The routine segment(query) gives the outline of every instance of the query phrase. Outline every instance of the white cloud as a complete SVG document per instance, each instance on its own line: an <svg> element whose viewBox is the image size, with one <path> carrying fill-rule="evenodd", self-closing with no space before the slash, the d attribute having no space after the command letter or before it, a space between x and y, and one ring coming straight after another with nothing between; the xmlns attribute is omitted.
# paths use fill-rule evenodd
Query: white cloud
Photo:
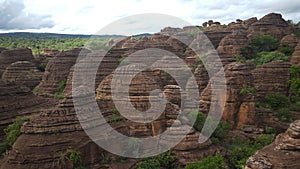
<svg viewBox="0 0 300 169"><path fill-rule="evenodd" d="M209 1L189 0L111 0L107 1L91 0L21 0L19 2L24 2L24 7L22 15L19 15L19 19L14 20L16 26L14 30L18 29L25 25L24 30L28 29L41 32L79 33L88 34L93 34L106 25L123 17L143 13L158 13L171 15L185 20L195 25L200 25L204 22L210 19L224 23L228 23L237 19L247 19L254 16L259 18L271 12L277 12L282 13L285 19L291 19L297 22L300 20L300 1L296 0L287 0L283 1L279 0L267 0L263 1L259 0L254 0L250 1L246 0L213 0ZM26 23L22 22L26 14L30 14L31 18L38 23L41 23L39 27L26 27ZM176 26L176 23L172 24L168 26ZM48 28L38 29L43 26ZM16 11L8 11L12 14ZM46 26L48 22L51 26ZM155 28L158 32L160 28ZM0 17L4 18L4 14Z"/></svg>

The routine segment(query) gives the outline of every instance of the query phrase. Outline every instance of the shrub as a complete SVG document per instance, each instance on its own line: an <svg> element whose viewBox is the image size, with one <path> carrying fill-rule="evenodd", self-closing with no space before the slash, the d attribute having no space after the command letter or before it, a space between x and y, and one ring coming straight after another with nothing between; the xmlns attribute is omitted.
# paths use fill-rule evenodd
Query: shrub
<svg viewBox="0 0 300 169"><path fill-rule="evenodd" d="M110 121L110 123L114 123L126 120L122 117L117 109L113 109L112 111L112 115Z"/></svg>
<svg viewBox="0 0 300 169"><path fill-rule="evenodd" d="M137 163L137 168L140 169L174 169L178 168L177 159L177 157L170 151L168 151L164 153L157 156L146 158L146 159L142 161Z"/></svg>
<svg viewBox="0 0 300 169"><path fill-rule="evenodd" d="M288 99L285 95L279 94L270 94L272 95L268 95L265 97L266 103L267 105L274 110L276 110L280 108L286 108L288 105L289 104Z"/></svg>
<svg viewBox="0 0 300 169"><path fill-rule="evenodd" d="M276 38L270 35L261 35L263 36L256 37L251 40L251 45L257 48L258 52L267 51L273 51L278 49L280 43L279 39Z"/></svg>
<svg viewBox="0 0 300 169"><path fill-rule="evenodd" d="M196 163L190 163L186 165L185 169L227 169L227 166L225 165L224 158L219 154L218 154L214 156L211 156L204 158L198 162Z"/></svg>
<svg viewBox="0 0 300 169"><path fill-rule="evenodd" d="M81 152L73 149L68 149L67 152L69 155L70 162L71 160L75 166L79 165L81 162Z"/></svg>
<svg viewBox="0 0 300 169"><path fill-rule="evenodd" d="M227 136L229 129L230 131L230 127L229 123L228 123L224 121L220 121L217 127L211 137L211 141L214 143L218 143ZM204 114L203 113L196 110L194 111L193 111L189 114L189 118L192 119L196 119L193 127L198 131L202 132L201 131L204 125L205 121L208 121L208 124L210 124L212 123L213 119L211 118L206 118ZM210 126L208 127L213 127L211 126ZM209 122L210 120L211 122Z"/></svg>
<svg viewBox="0 0 300 169"><path fill-rule="evenodd" d="M254 64L258 66L266 63L278 60L285 61L287 62L290 61L290 56L288 56L280 52L274 51L272 52L262 52L258 53L256 57L255 58L251 60Z"/></svg>
<svg viewBox="0 0 300 169"><path fill-rule="evenodd" d="M244 140L238 137L234 138L230 144L228 145L227 146L229 158L229 162L231 166L231 168L242 169L244 169L247 159L251 156L258 150L271 143L273 140L275 136L274 134L261 134L263 135L259 135L256 140Z"/></svg>
<svg viewBox="0 0 300 169"><path fill-rule="evenodd" d="M256 90L252 87L247 86L249 85L243 85L243 87L240 91L240 94L244 95L249 94L253 94L255 91Z"/></svg>
<svg viewBox="0 0 300 169"><path fill-rule="evenodd" d="M300 96L300 66L298 65L292 65L290 69L290 80L288 81L291 95L298 97Z"/></svg>
<svg viewBox="0 0 300 169"><path fill-rule="evenodd" d="M246 59L244 60L249 60L257 58L257 54L260 52L269 52L274 51L278 49L280 43L278 39L270 35L261 35L263 36L256 37L252 39L251 40L251 44L245 47L240 49L241 58Z"/></svg>
<svg viewBox="0 0 300 169"><path fill-rule="evenodd" d="M55 92L54 97L56 99L63 99L64 98L63 94L62 94L65 88L66 84L67 81L65 80L61 80L63 81L60 81L56 90L56 94Z"/></svg>
<svg viewBox="0 0 300 169"><path fill-rule="evenodd" d="M295 49L291 47L286 45L283 45L280 49L279 51L284 54L288 56L291 56L293 54L294 50Z"/></svg>
<svg viewBox="0 0 300 169"><path fill-rule="evenodd" d="M265 127L265 133L268 134L275 134L276 132L276 130L272 127Z"/></svg>
<svg viewBox="0 0 300 169"><path fill-rule="evenodd" d="M25 117L23 118L18 118L14 119L12 124L8 125L8 127L4 130L6 134L6 139L4 143L0 144L0 153L2 154L6 152L7 150L11 149L12 146L19 136L20 136L21 132L20 130L22 126L24 123L25 122L29 121L29 118Z"/></svg>
<svg viewBox="0 0 300 169"><path fill-rule="evenodd" d="M278 118L279 118L280 121L287 122L289 123L293 121L292 116L290 113L288 108L280 108L276 113Z"/></svg>
<svg viewBox="0 0 300 169"><path fill-rule="evenodd" d="M43 72L44 72L47 64L45 63L41 63L36 66L38 70L42 71Z"/></svg>
<svg viewBox="0 0 300 169"><path fill-rule="evenodd" d="M62 93L66 85L66 80L61 80L63 81L60 81L56 90L57 93Z"/></svg>

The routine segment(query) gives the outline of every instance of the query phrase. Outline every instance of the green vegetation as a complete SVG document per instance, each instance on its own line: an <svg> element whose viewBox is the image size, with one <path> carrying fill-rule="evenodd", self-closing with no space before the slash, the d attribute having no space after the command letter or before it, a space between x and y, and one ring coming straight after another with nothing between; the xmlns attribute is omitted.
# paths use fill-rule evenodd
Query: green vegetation
<svg viewBox="0 0 300 169"><path fill-rule="evenodd" d="M288 56L282 53L277 51L272 51L274 52L262 52L258 53L256 57L255 58L250 60L251 61L256 65L259 66L266 63L273 61L279 60L287 62L290 61L290 56Z"/></svg>
<svg viewBox="0 0 300 169"><path fill-rule="evenodd" d="M254 94L255 93L255 89L252 87L247 86L249 85L243 85L243 87L240 91L240 94L244 95L249 94Z"/></svg>
<svg viewBox="0 0 300 169"><path fill-rule="evenodd" d="M40 89L38 88L34 88L32 91L35 93L44 94L48 94L48 92Z"/></svg>
<svg viewBox="0 0 300 169"><path fill-rule="evenodd" d="M220 121L216 129L212 135L211 137L211 141L216 144L220 143L226 136L229 130L230 130L230 124L224 121ZM202 129L206 120L207 120L208 124L212 124L213 119L211 118L206 118L204 114L203 113L196 110L194 111L193 111L189 114L189 118L193 120L193 119L195 120L194 127L196 130L201 132Z"/></svg>
<svg viewBox="0 0 300 169"><path fill-rule="evenodd" d="M227 169L227 165L226 167L224 159L221 154L216 154L215 156L211 156L204 158L198 162L194 163L190 163L186 165L185 169Z"/></svg>
<svg viewBox="0 0 300 169"><path fill-rule="evenodd" d="M276 134L276 130L272 127L267 127L269 126L265 127L265 133L268 134Z"/></svg>
<svg viewBox="0 0 300 169"><path fill-rule="evenodd" d="M45 49L55 49L61 51L66 50L70 50L75 48L84 47L86 43L87 48L92 50L101 49L107 49L106 45L109 40L109 38L86 38L88 37L82 38L76 38L48 37L50 38L42 37L0 37L0 47L9 48L7 49L22 48L30 48L33 52L34 55L39 54L43 54L42 50Z"/></svg>
<svg viewBox="0 0 300 169"><path fill-rule="evenodd" d="M69 158L72 162L74 166L74 168L78 168L81 167L82 169L81 160L81 152L77 150L72 149L68 149L67 152Z"/></svg>
<svg viewBox="0 0 300 169"><path fill-rule="evenodd" d="M147 158L142 161L137 163L137 168L140 169L174 169L178 168L177 158L176 157L171 151L168 151L164 153L157 156Z"/></svg>
<svg viewBox="0 0 300 169"><path fill-rule="evenodd" d="M288 81L289 85L289 90L290 96L289 94L290 106L290 110L299 111L300 111L300 66L298 65L292 65L290 69L290 80Z"/></svg>
<svg viewBox="0 0 300 169"><path fill-rule="evenodd" d="M23 118L18 118L14 119L12 124L11 124L4 130L6 134L6 139L4 143L0 144L0 153L3 154L10 150L12 146L19 136L20 136L21 132L20 130L22 126L24 123L25 122L29 121L29 118L25 117Z"/></svg>
<svg viewBox="0 0 300 169"><path fill-rule="evenodd" d="M228 156L230 167L230 168L239 169L244 169L247 159L251 156L258 150L269 144L274 140L275 136L274 134L262 134L258 136L256 140L244 140L238 137L233 139L226 147L228 150Z"/></svg>
<svg viewBox="0 0 300 169"><path fill-rule="evenodd" d="M300 97L300 66L298 65L292 65L290 69L290 79L288 83L289 83L290 91L291 92L293 96Z"/></svg>
<svg viewBox="0 0 300 169"><path fill-rule="evenodd" d="M288 46L282 46L279 50L279 45L280 43L278 39L270 35L261 35L263 36L256 37L251 40L251 44L245 47L240 49L240 52L241 56L237 57L237 61L244 62L248 61L254 63L258 66L269 62L277 60L288 61L290 60L290 57L293 51L293 49Z"/></svg>
<svg viewBox="0 0 300 169"><path fill-rule="evenodd" d="M65 88L66 84L67 81L65 80L61 80L63 81L60 81L56 90L56 93L54 94L54 98L59 99L63 99L64 98L63 94L62 94Z"/></svg>
<svg viewBox="0 0 300 169"><path fill-rule="evenodd" d="M65 151L60 153L59 154L59 159L53 162L55 166L55 164L63 168L66 168L67 161L72 162L72 168L77 169L85 169L85 168L82 164L82 157L81 152L70 147Z"/></svg>
<svg viewBox="0 0 300 169"><path fill-rule="evenodd" d="M264 108L268 108L274 111L279 119L280 121L287 122L292 122L293 120L290 111L290 103L287 96L280 94L270 94L272 95L268 95L264 98L264 102L262 103L258 103L258 106Z"/></svg>
<svg viewBox="0 0 300 169"><path fill-rule="evenodd" d="M115 123L126 120L121 116L121 115L117 109L113 109L112 111L112 115L110 121L108 122L113 123Z"/></svg>
<svg viewBox="0 0 300 169"><path fill-rule="evenodd" d="M278 39L270 35L261 35L263 36L256 37L251 40L251 44L243 48L241 48L241 56L245 59L247 60L255 58L259 52L269 52L274 51L278 49L280 43Z"/></svg>
<svg viewBox="0 0 300 169"><path fill-rule="evenodd" d="M294 50L295 49L291 47L286 45L285 45L281 46L281 47L279 51L284 54L288 56L291 56L293 54Z"/></svg>
<svg viewBox="0 0 300 169"><path fill-rule="evenodd" d="M46 68L47 63L46 65L46 63L41 63L36 66L38 70L44 72Z"/></svg>
<svg viewBox="0 0 300 169"><path fill-rule="evenodd" d="M111 159L110 156L106 155L108 154L102 153L101 155L101 159L100 163L102 164L106 164L110 163Z"/></svg>

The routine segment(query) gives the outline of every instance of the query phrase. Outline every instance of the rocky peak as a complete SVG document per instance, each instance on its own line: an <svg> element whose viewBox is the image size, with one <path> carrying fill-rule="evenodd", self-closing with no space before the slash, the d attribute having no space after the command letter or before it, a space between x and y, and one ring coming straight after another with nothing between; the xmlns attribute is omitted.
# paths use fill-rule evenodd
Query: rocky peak
<svg viewBox="0 0 300 169"><path fill-rule="evenodd" d="M300 120L297 120L290 124L290 126L285 133L279 134L276 138L274 142L255 153L255 155L251 157L247 160L246 167L246 169L280 169L285 168L294 169L298 169L300 165L300 160L299 162L300 156Z"/></svg>
<svg viewBox="0 0 300 169"><path fill-rule="evenodd" d="M270 13L251 25L250 26L248 30L248 32L251 34L248 36L253 37L258 36L261 34L269 34L280 39L284 36L289 34L291 33L293 28L283 19L281 14L274 13Z"/></svg>

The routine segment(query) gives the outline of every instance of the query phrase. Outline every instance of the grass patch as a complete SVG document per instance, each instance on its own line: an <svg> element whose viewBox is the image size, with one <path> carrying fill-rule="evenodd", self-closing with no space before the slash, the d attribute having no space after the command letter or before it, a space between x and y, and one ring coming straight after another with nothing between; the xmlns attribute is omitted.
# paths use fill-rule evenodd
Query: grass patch
<svg viewBox="0 0 300 169"><path fill-rule="evenodd" d="M18 118L14 119L12 124L8 125L8 127L4 130L6 134L6 139L4 143L0 144L0 152L1 154L5 154L6 152L12 148L12 146L20 135L21 135L21 131L20 130L22 126L25 122L29 121L29 119L28 117L24 117L22 118Z"/></svg>

